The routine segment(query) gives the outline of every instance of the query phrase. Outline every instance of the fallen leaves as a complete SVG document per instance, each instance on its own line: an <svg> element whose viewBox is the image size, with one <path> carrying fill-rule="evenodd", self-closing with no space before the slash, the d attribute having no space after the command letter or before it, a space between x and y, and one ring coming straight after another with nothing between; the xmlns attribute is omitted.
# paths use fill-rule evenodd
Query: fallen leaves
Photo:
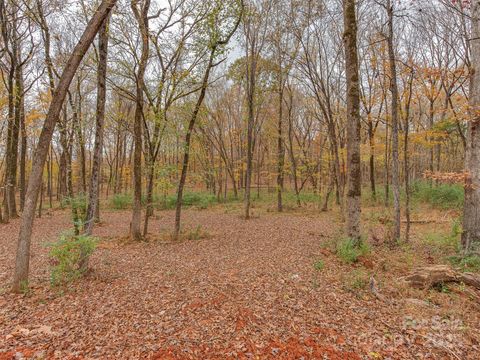
<svg viewBox="0 0 480 360"><path fill-rule="evenodd" d="M0 360L11 359L20 354L26 359L41 355L47 359L284 359L303 359L421 358L433 353L437 358L448 358L451 351L467 360L478 345L478 337L474 331L467 338L461 331L448 328L429 329L428 324L420 328L402 328L406 311L413 313L416 319L429 319L438 311L438 307L418 305L412 301L392 303L375 302L368 289L360 296L343 290L340 274L351 271L351 267L341 264L330 250L321 247L324 242L331 240L338 228L326 212L316 216L266 214L246 222L234 214L224 214L217 210L186 211L185 226L192 228L200 224L213 236L204 241L122 243L117 240L128 232L129 214L120 212L103 213L104 225L95 229L95 235L104 239L91 261L94 272L61 293L50 288L47 250L41 244L55 239L59 232L69 226L68 212L39 220L35 228L32 252L32 292L22 297L4 292L0 293ZM0 282L7 283L12 270L18 222L13 221L0 230ZM151 232L164 235L172 228L173 212L161 212L159 218L151 221ZM378 257L366 257L357 265L373 271L382 271ZM448 350L419 337L419 333L431 340L451 334ZM312 266L320 254L324 265L320 271ZM478 315L465 320L476 330ZM382 284L382 293L389 294L386 284ZM461 299L473 306L469 296Z"/></svg>

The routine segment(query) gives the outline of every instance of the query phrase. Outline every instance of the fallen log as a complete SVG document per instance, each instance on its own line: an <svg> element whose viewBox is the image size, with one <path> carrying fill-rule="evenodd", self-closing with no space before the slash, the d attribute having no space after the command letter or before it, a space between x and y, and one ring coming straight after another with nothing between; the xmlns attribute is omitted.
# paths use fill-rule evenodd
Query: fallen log
<svg viewBox="0 0 480 360"><path fill-rule="evenodd" d="M410 220L410 223L413 224L422 224L439 223L446 223L450 222L445 220L431 219L418 219L414 220ZM407 223L407 220L402 220L402 223Z"/></svg>
<svg viewBox="0 0 480 360"><path fill-rule="evenodd" d="M456 271L447 265L436 265L417 269L402 279L407 282L412 287L424 289L447 283L463 283L466 285L471 286L477 289L480 289L480 276L472 273L463 273Z"/></svg>

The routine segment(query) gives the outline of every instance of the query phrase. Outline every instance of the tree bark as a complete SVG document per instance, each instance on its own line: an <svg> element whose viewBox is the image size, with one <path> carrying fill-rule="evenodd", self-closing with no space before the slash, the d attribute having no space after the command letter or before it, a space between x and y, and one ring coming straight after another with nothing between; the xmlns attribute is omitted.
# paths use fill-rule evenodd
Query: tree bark
<svg viewBox="0 0 480 360"><path fill-rule="evenodd" d="M205 96L210 74L212 68L216 50L216 45L211 50L208 64L205 72L199 97L198 98L194 110L190 119L185 139L184 148L184 153L181 174L177 192L176 210L175 215L174 238L177 239L179 235L181 226L181 212L183 196L183 192L186 180L189 160L191 138L196 120Z"/></svg>
<svg viewBox="0 0 480 360"><path fill-rule="evenodd" d="M92 234L99 197L99 186L100 168L102 160L103 144L103 139L105 115L106 89L107 58L108 54L108 16L104 21L99 31L98 40L98 51L97 88L96 123L95 139L92 166L91 177L89 187L89 194L85 232L88 236Z"/></svg>
<svg viewBox="0 0 480 360"><path fill-rule="evenodd" d="M44 123L33 159L32 170L28 182L24 210L21 223L17 248L15 271L13 280L12 291L19 292L23 287L27 286L29 267L31 238L34 219L35 210L42 179L43 170L53 132L64 102L68 88L73 78L80 63L95 37L103 21L107 17L117 0L103 0L95 13L88 23L86 28L80 39L69 58L53 95L51 103Z"/></svg>
<svg viewBox="0 0 480 360"><path fill-rule="evenodd" d="M278 106L278 113L277 136L277 211L282 213L283 209L282 195L284 186L284 171L285 155L283 133L283 107L284 89L284 85L282 73L283 69L280 68L279 73L280 77L279 81L278 98L279 103Z"/></svg>
<svg viewBox="0 0 480 360"><path fill-rule="evenodd" d="M387 41L389 61L390 71L390 90L392 98L391 99L392 125L392 182L394 202L394 219L393 240L396 241L400 239L400 227L401 223L400 216L400 192L399 169L399 141L398 132L399 127L398 104L398 92L397 75L396 62L394 50L394 41L393 37L394 29L393 19L394 15L393 3L389 0L387 2L388 26L388 32Z"/></svg>
<svg viewBox="0 0 480 360"><path fill-rule="evenodd" d="M245 179L244 208L244 216L247 221L250 217L251 195L251 183L253 159L253 137L255 116L254 115L254 107L256 84L256 72L257 64L256 60L255 39L252 45L251 53L247 55L247 64L246 68L247 82L247 105L248 109L247 122L247 145L246 154L247 152Z"/></svg>
<svg viewBox="0 0 480 360"><path fill-rule="evenodd" d="M467 143L465 159L465 169L468 174L465 183L465 195L463 219L463 230L461 240L464 253L467 254L473 251L478 251L480 244L480 114L479 110L480 106L480 7L480 0L472 1L471 8L471 35L470 44L471 48L469 109L471 118L468 123L467 134Z"/></svg>
<svg viewBox="0 0 480 360"><path fill-rule="evenodd" d="M356 19L355 0L343 0L344 20L344 37L347 87L347 176L348 189L346 199L346 216L347 236L359 244L361 240L361 169L360 146L360 133L361 129L360 116L360 94L357 43L357 28Z"/></svg>
<svg viewBox="0 0 480 360"><path fill-rule="evenodd" d="M144 77L148 59L149 53L148 13L150 5L150 0L145 0L142 5L140 10L137 8L139 0L133 0L131 6L138 24L140 30L142 41L142 48L141 55L136 76L136 105L134 119L134 162L133 167L134 171L134 195L132 217L130 233L132 240L137 241L142 240L141 225L141 213L142 207L141 203L142 189L142 132L144 93Z"/></svg>

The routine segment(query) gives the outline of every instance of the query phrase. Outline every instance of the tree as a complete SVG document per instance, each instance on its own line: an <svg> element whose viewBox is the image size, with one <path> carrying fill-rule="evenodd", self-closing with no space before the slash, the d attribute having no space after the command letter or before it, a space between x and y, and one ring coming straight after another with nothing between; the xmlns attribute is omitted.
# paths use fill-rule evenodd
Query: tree
<svg viewBox="0 0 480 360"><path fill-rule="evenodd" d="M480 122L480 18L480 3L477 1L471 1L471 33L470 46L471 50L470 77L469 111L470 117L467 129L467 143L465 161L465 169L468 174L465 183L465 200L464 204L462 242L463 249L466 254L477 250L480 245L480 134L479 130Z"/></svg>
<svg viewBox="0 0 480 360"><path fill-rule="evenodd" d="M208 60L203 77L199 94L189 121L185 138L183 159L180 179L177 191L177 196L175 216L174 238L178 238L180 231L181 211L183 198L183 194L188 168L192 135L199 112L204 100L211 72L213 68L224 60L215 63L215 60L223 46L227 45L239 26L243 13L243 1L234 0L232 5L215 0L211 13L207 17L207 29L209 38L207 40ZM222 31L221 26L225 24L232 16L234 22L232 27ZM233 9L233 16L231 13Z"/></svg>
<svg viewBox="0 0 480 360"><path fill-rule="evenodd" d="M394 217L393 240L398 241L400 238L401 215L400 202L399 157L399 137L398 94L397 71L396 60L394 46L394 6L391 0L387 0L386 7L388 19L388 32L387 37L388 55L390 70L391 113L392 123L392 182L394 202Z"/></svg>
<svg viewBox="0 0 480 360"><path fill-rule="evenodd" d="M91 236L93 228L99 200L99 178L100 174L103 148L103 139L105 116L106 90L107 59L108 51L108 16L104 21L99 31L98 42L98 57L97 80L97 98L96 117L95 140L93 154L93 160L89 190L89 195L86 219L86 226L85 233Z"/></svg>
<svg viewBox="0 0 480 360"><path fill-rule="evenodd" d="M150 0L143 0L139 9L139 0L132 0L131 7L140 30L142 47L141 54L136 75L136 104L134 120L134 141L135 145L134 154L134 162L133 166L134 172L134 195L132 217L130 232L131 238L136 241L141 240L142 236L141 229L141 211L142 207L141 203L142 191L142 139L144 95L144 80L145 72L149 55L149 14Z"/></svg>
<svg viewBox="0 0 480 360"><path fill-rule="evenodd" d="M245 186L244 201L244 215L245 219L250 219L251 193L252 173L253 165L255 118L255 113L257 105L257 75L260 57L266 43L267 25L267 20L272 7L272 0L262 0L258 2L252 0L247 6L248 12L244 18L243 25L245 40L245 75L247 108L247 133Z"/></svg>
<svg viewBox="0 0 480 360"><path fill-rule="evenodd" d="M360 95L357 46L357 28L356 21L355 0L343 0L344 12L344 29L345 59L347 90L347 165L348 169L347 178L348 187L347 192L346 201L347 235L358 244L361 239L360 217L361 213L361 170L360 147L360 132L361 128L360 119Z"/></svg>
<svg viewBox="0 0 480 360"><path fill-rule="evenodd" d="M54 93L43 126L33 160L32 169L28 182L25 200L25 205L23 213L18 241L15 269L12 288L12 291L18 292L27 285L28 280L31 238L35 212L39 192L42 181L43 170L53 132L64 102L68 88L85 54L93 41L103 22L108 15L115 4L117 0L103 0L90 20L68 60Z"/></svg>

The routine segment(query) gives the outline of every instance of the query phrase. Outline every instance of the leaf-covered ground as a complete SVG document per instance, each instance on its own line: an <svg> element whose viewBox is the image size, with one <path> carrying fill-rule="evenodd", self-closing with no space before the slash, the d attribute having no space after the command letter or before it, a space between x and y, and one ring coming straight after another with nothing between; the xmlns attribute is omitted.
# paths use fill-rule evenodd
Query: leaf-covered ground
<svg viewBox="0 0 480 360"><path fill-rule="evenodd" d="M217 209L184 211L184 227L192 230L201 224L202 239L171 242L167 235L173 224L173 212L160 212L150 225L152 236L148 242L132 243L124 241L129 227L130 215L129 211L103 212L103 224L94 230L102 240L91 261L92 273L65 289L50 288L48 250L44 244L56 239L61 231L70 227L68 211L56 211L37 220L34 229L31 268L31 291L21 295L10 294L7 289L13 269L19 220L0 227L0 359L24 358L53 359L367 359L478 359L480 334L479 293L460 287L443 292L432 290L419 291L408 288L397 279L418 263L428 262L430 254L414 248L407 255L372 244L372 254L356 265L344 265L327 246L336 238L340 226L333 213L293 212L283 214L265 213L246 222L236 213ZM370 292L368 282L373 275L383 299L378 299ZM374 243L380 236L371 229Z"/></svg>

